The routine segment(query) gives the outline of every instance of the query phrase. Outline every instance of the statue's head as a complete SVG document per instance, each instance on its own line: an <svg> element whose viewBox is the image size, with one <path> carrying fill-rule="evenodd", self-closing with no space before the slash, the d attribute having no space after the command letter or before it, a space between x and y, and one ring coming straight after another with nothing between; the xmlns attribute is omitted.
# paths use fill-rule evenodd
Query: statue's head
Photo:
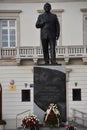
<svg viewBox="0 0 87 130"><path fill-rule="evenodd" d="M49 3L45 3L44 8L45 12L50 12L51 8L51 5Z"/></svg>

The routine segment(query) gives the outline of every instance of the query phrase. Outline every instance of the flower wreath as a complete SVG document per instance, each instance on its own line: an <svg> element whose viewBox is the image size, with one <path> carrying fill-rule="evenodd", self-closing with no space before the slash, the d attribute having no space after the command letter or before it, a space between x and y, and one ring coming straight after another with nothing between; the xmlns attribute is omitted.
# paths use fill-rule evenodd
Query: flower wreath
<svg viewBox="0 0 87 130"><path fill-rule="evenodd" d="M52 103L49 105L49 107L46 112L44 118L45 125L50 126L59 126L59 123L60 113L58 109L56 104Z"/></svg>

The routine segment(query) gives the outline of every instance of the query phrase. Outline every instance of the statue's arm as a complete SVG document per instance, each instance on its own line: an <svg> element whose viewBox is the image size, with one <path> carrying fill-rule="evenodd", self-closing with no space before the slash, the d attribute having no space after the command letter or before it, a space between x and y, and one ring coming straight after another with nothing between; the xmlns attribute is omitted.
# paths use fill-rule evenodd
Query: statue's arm
<svg viewBox="0 0 87 130"><path fill-rule="evenodd" d="M56 40L58 40L60 35L60 26L59 21L56 15Z"/></svg>
<svg viewBox="0 0 87 130"><path fill-rule="evenodd" d="M43 27L45 23L41 15L39 15L36 23L36 28L42 28Z"/></svg>

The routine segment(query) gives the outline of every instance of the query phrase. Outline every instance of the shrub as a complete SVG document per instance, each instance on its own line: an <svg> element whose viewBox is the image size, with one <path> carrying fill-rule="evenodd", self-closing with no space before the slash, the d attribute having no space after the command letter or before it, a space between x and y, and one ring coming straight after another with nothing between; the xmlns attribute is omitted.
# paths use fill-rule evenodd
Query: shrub
<svg viewBox="0 0 87 130"><path fill-rule="evenodd" d="M6 121L4 120L0 120L0 125L6 125Z"/></svg>

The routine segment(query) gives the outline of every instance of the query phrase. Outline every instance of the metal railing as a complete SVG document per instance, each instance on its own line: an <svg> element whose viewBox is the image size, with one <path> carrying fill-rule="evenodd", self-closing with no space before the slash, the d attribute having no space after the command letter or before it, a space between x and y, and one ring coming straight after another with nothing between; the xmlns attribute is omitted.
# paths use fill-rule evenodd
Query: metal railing
<svg viewBox="0 0 87 130"><path fill-rule="evenodd" d="M85 126L85 125L87 122L87 113L74 109L72 109L73 111L73 116L74 122L77 122L78 119L78 124L80 120L80 124L84 126ZM87 126L87 125L86 124L86 126Z"/></svg>
<svg viewBox="0 0 87 130"><path fill-rule="evenodd" d="M29 109L23 112L19 113L16 115L16 129L21 125L21 120L23 117L26 116L26 114L29 114L29 112L31 112L31 110ZM20 121L18 125L18 119L20 119ZM20 118L19 117L20 117Z"/></svg>

